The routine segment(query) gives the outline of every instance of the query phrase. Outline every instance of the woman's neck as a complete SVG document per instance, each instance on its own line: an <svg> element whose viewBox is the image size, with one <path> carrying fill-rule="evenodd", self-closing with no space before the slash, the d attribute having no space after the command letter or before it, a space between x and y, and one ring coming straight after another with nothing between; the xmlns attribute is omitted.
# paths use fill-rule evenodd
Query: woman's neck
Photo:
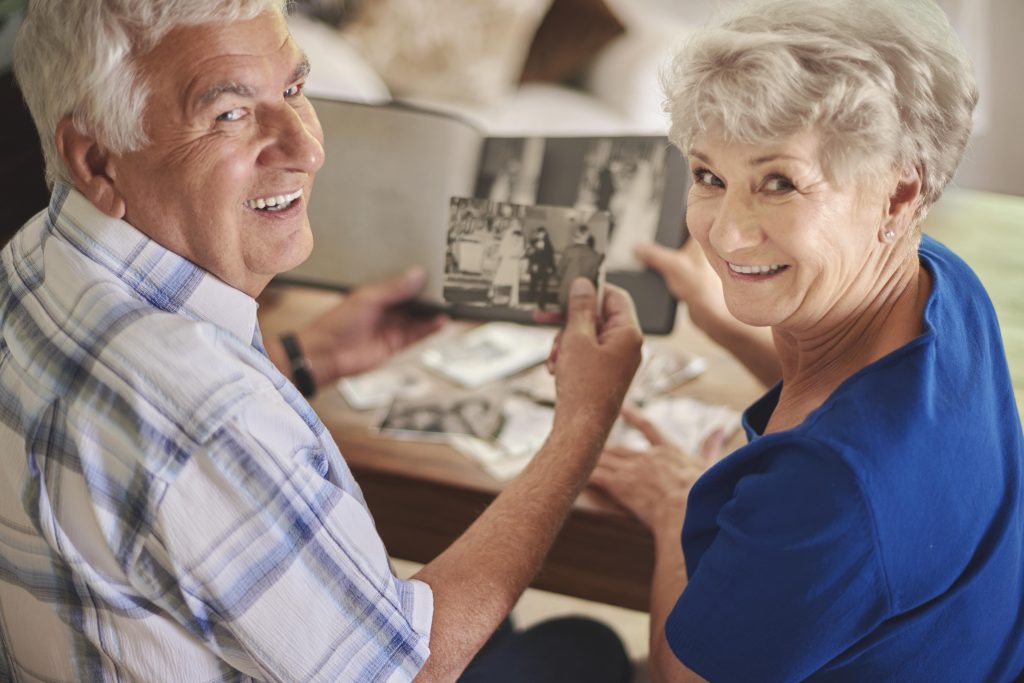
<svg viewBox="0 0 1024 683"><path fill-rule="evenodd" d="M915 249L902 262L882 269L889 272L877 279L876 284L864 297L864 305L834 323L818 325L812 329L797 331L773 328L773 336L782 367L783 386L779 401L765 431L779 431L797 426L829 397L841 383L861 369L894 351L921 334L924 308L931 288L930 276L920 263Z"/></svg>

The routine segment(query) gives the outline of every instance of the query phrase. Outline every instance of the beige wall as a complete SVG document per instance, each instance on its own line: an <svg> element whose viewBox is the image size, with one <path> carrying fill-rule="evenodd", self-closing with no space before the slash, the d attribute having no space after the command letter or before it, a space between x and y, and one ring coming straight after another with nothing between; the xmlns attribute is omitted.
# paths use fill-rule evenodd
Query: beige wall
<svg viewBox="0 0 1024 683"><path fill-rule="evenodd" d="M988 40L980 43L980 47L989 49L981 59L987 61L987 77L983 76L981 84L984 116L976 133L972 140L955 181L957 186L996 192L1024 195L1024 0L988 0Z"/></svg>

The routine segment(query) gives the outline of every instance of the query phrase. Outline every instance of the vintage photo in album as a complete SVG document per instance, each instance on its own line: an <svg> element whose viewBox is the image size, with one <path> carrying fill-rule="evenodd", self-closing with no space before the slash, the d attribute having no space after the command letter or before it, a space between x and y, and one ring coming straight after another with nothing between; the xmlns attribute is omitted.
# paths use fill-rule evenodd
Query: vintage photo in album
<svg viewBox="0 0 1024 683"><path fill-rule="evenodd" d="M394 275L415 264L427 268L428 282L421 300L458 316L530 322L533 309L553 310L559 306L565 255L576 254L583 275L590 271L589 262L598 261L609 282L625 287L635 299L642 328L649 333L670 332L677 305L659 276L635 261L632 248L641 241L654 241L677 248L685 240L684 203L688 175L681 154L662 136L556 137L489 137L471 123L449 114L397 104L371 105L323 99L313 99L325 131L326 161L308 202L315 246L307 261L280 279L342 290Z"/></svg>

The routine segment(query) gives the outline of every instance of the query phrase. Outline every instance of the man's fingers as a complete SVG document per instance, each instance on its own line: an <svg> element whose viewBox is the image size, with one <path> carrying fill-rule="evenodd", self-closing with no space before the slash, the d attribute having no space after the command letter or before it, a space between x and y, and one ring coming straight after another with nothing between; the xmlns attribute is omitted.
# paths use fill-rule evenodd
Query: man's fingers
<svg viewBox="0 0 1024 683"><path fill-rule="evenodd" d="M561 311L544 311L537 309L532 312L532 321L541 324L560 324L564 322L565 316Z"/></svg>
<svg viewBox="0 0 1024 683"><path fill-rule="evenodd" d="M623 406L621 414L626 423L642 433L652 446L659 446L671 443L658 428L638 411L628 406Z"/></svg>
<svg viewBox="0 0 1024 683"><path fill-rule="evenodd" d="M421 291L426 282L427 274L425 269L419 266L414 266L402 274L396 277L366 285L358 289L356 293L366 300L386 306L393 305L410 299Z"/></svg>
<svg viewBox="0 0 1024 683"><path fill-rule="evenodd" d="M596 317L596 291L592 283L585 278L575 278L571 286L568 303L566 329L581 332L592 337L596 335L595 321Z"/></svg>
<svg viewBox="0 0 1024 683"><path fill-rule="evenodd" d="M604 290L604 298L602 303L603 319L603 328L607 329L625 325L639 326L638 320L633 300L625 290L614 285L606 284Z"/></svg>
<svg viewBox="0 0 1024 683"><path fill-rule="evenodd" d="M449 320L446 315L438 315L431 318L423 319L412 318L407 320L402 324L401 331L404 337L403 346L408 346L428 336L441 329Z"/></svg>
<svg viewBox="0 0 1024 683"><path fill-rule="evenodd" d="M560 330L556 335L553 341L551 349L547 358L545 361L545 365L550 375L554 375L555 373L560 344L561 342L563 331Z"/></svg>

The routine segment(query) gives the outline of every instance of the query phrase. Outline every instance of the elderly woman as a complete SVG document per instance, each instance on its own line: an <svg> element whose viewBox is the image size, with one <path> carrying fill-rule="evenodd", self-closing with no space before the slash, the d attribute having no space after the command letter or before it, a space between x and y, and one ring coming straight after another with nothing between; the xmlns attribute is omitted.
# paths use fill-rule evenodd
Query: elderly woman
<svg viewBox="0 0 1024 683"><path fill-rule="evenodd" d="M762 379L779 371L782 380L743 414L749 442L697 477L699 468L635 415L626 414L653 442L648 453L609 447L594 478L654 530L657 554L652 594L651 662L655 680L770 681L1012 681L1024 674L1024 442L995 313L980 283L963 261L921 231L921 221L954 173L968 139L977 93L968 63L940 10L929 0L776 0L755 5L689 40L666 79L673 139L688 156L692 178L687 222L725 296L708 291L692 250L672 253L649 246L642 254L690 304L692 319L736 353ZM768 357L762 338L745 325L770 328L775 354ZM705 444L705 458L721 446Z"/></svg>

